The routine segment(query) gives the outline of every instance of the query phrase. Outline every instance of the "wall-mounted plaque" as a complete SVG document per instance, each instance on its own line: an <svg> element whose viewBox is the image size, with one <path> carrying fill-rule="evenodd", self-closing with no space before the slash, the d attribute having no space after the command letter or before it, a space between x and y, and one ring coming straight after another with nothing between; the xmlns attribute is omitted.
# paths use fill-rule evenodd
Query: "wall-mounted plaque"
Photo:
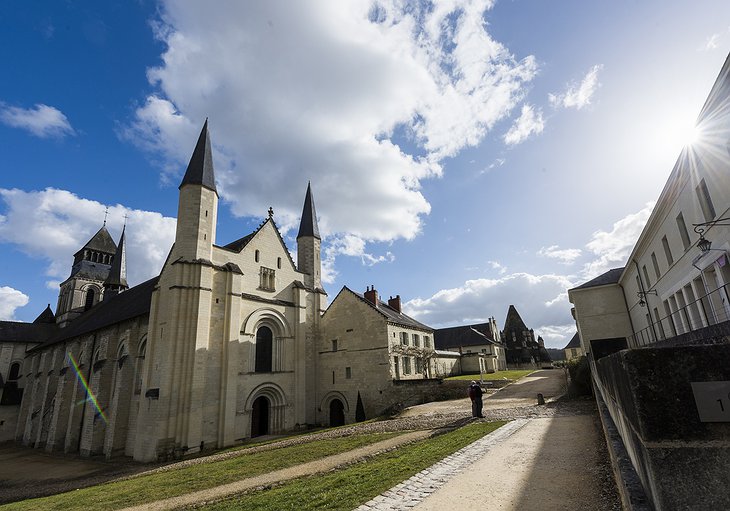
<svg viewBox="0 0 730 511"><path fill-rule="evenodd" d="M711 382L691 382L695 402L701 422L730 422L730 381L715 381Z"/></svg>

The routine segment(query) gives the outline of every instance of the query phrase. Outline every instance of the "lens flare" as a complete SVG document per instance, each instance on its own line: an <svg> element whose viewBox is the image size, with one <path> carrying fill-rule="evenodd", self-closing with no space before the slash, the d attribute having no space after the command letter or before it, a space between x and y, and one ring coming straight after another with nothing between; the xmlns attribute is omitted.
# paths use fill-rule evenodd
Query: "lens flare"
<svg viewBox="0 0 730 511"><path fill-rule="evenodd" d="M90 388L77 363L75 359L71 353L67 353L67 357L75 372L78 380L84 388L88 397L85 401L89 401L93 404L102 420L107 424L107 418L100 406L93 392ZM81 401L79 404L83 403L84 401Z"/></svg>

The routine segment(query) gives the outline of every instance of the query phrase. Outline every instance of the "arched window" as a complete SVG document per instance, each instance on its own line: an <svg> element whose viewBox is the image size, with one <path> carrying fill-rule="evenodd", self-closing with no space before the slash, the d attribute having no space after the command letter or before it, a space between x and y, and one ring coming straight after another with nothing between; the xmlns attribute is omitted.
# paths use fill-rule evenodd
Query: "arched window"
<svg viewBox="0 0 730 511"><path fill-rule="evenodd" d="M280 269L281 269L281 257L278 257L277 260L277 268Z"/></svg>
<svg viewBox="0 0 730 511"><path fill-rule="evenodd" d="M88 288L87 290L85 303L84 310L89 310L94 304L95 296L95 292L93 288Z"/></svg>
<svg viewBox="0 0 730 511"><path fill-rule="evenodd" d="M256 250L255 251L255 262L259 262L260 253L258 249Z"/></svg>
<svg viewBox="0 0 730 511"><path fill-rule="evenodd" d="M262 326L257 330L256 339L255 362L255 372L272 372L272 345L273 335L271 329L266 326Z"/></svg>
<svg viewBox="0 0 730 511"><path fill-rule="evenodd" d="M146 354L147 343L146 339L140 344L139 352L136 363L135 374L134 394L137 395L141 394L142 384L142 372L144 361Z"/></svg>
<svg viewBox="0 0 730 511"><path fill-rule="evenodd" d="M20 370L20 363L16 362L16 363L11 364L10 370L8 376L8 381L14 381L18 379L19 378Z"/></svg>

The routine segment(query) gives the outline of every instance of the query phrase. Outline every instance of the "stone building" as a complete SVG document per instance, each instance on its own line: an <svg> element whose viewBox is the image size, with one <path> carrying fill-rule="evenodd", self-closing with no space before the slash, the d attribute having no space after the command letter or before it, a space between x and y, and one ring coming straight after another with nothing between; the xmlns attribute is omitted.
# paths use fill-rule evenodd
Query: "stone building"
<svg viewBox="0 0 730 511"><path fill-rule="evenodd" d="M372 286L361 295L344 286L322 317L322 334L319 339L318 396L319 421L326 424L337 425L377 415L394 404L411 401L412 384L430 378L431 360L434 354L433 329L402 313L400 296L390 297L387 303L380 300L377 290Z"/></svg>
<svg viewBox="0 0 730 511"><path fill-rule="evenodd" d="M565 358L566 361L570 361L582 357L584 354L581 344L579 335L576 331L576 333L569 342L564 348Z"/></svg>
<svg viewBox="0 0 730 511"><path fill-rule="evenodd" d="M490 373L506 369L506 359L504 346L500 343L500 333L494 318L489 318L488 323L443 328L435 330L434 335L436 349L439 350L438 357L442 359L441 351L450 351L459 353L460 357L459 366L457 374L482 373Z"/></svg>
<svg viewBox="0 0 730 511"><path fill-rule="evenodd" d="M622 441L619 456L630 460L651 504L657 509L727 509L730 493L726 480L730 465L730 453L727 446L730 439L730 368L730 263L730 149L730 60L728 56L697 119L698 139L683 149L624 267L613 269L568 291L582 348L590 361L596 397L600 409L605 409L604 422L615 425Z"/></svg>
<svg viewBox="0 0 730 511"><path fill-rule="evenodd" d="M49 310L38 319L42 324L0 325L0 370L24 389L21 405L15 405L15 438L26 445L67 453L125 455L144 461L173 458L207 449L233 445L245 439L320 424L340 424L373 416L424 391L415 388L427 378L433 343L433 330L400 312L400 296L383 303L372 288L362 296L344 287L324 317L328 297L321 284L321 241L311 188L307 187L297 241L296 265L274 221L272 209L254 232L225 245L216 244L217 193L210 142L206 120L181 183L175 240L159 276L129 289L126 283L125 231L116 245L104 226L75 254L69 278L61 284L56 315ZM398 383L413 382L407 389Z"/></svg>
<svg viewBox="0 0 730 511"><path fill-rule="evenodd" d="M545 349L544 344L535 339L534 330L527 327L514 305L510 304L501 335L501 342L505 346L506 354L506 361L508 366L513 366L530 365L535 366L544 363L552 363L549 355Z"/></svg>

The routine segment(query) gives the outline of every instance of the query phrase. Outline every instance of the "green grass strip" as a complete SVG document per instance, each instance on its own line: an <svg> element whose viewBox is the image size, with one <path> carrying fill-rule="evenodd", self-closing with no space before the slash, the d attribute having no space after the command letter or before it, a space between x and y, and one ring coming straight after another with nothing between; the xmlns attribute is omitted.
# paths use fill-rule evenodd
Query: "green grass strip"
<svg viewBox="0 0 730 511"><path fill-rule="evenodd" d="M482 377L484 381L489 381L506 379L511 380L517 380L536 371L534 370L511 370L507 371L500 371L492 373L484 373ZM469 374L467 375L460 375L446 378L446 380L464 380L469 381L474 380L479 381L479 374Z"/></svg>
<svg viewBox="0 0 730 511"><path fill-rule="evenodd" d="M207 511L242 510L269 511L352 510L390 488L505 424L506 422L473 423L455 431L416 443L375 457L369 461L327 474L301 478L271 489L242 495L203 507Z"/></svg>
<svg viewBox="0 0 730 511"><path fill-rule="evenodd" d="M300 464L372 444L402 434L402 432L357 435L313 441L308 443L247 454L216 462L201 464L119 482L108 483L47 497L27 500L0 506L0 510L57 510L116 509L163 499L217 486Z"/></svg>

